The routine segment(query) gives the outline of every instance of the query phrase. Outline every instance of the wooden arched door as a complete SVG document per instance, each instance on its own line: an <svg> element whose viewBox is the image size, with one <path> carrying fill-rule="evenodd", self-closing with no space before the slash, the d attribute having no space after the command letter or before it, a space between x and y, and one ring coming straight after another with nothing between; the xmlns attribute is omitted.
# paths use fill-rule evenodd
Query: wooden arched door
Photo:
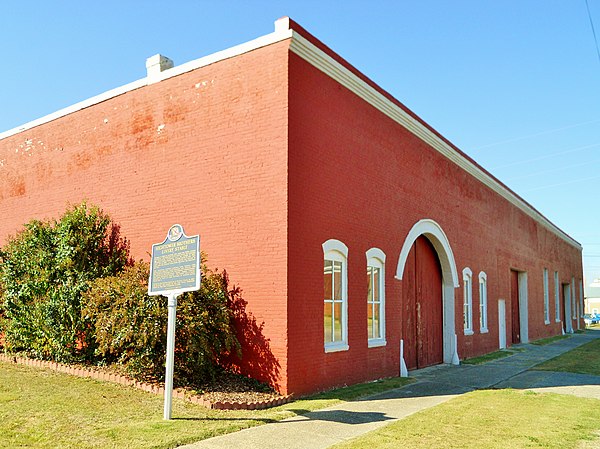
<svg viewBox="0 0 600 449"><path fill-rule="evenodd" d="M416 239L411 249L404 268L402 289L403 295L403 321L404 357L408 370L443 363L443 318L442 295L442 275L440 263L435 249L426 237L421 236Z"/></svg>

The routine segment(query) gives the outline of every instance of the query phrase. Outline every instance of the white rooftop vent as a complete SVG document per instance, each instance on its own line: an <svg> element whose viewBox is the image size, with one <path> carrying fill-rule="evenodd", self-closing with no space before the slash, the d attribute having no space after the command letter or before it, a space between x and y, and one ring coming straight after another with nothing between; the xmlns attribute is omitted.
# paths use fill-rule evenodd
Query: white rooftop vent
<svg viewBox="0 0 600 449"><path fill-rule="evenodd" d="M157 54L146 59L147 78L148 77L150 82L157 82L156 78L160 75L160 73L173 67L175 63L167 57L160 54Z"/></svg>

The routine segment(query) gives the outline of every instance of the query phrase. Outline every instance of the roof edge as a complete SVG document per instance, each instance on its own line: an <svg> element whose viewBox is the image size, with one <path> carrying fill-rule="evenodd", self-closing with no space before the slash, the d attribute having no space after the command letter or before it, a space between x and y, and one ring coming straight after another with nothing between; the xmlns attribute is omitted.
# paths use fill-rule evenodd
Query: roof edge
<svg viewBox="0 0 600 449"><path fill-rule="evenodd" d="M151 80L146 77L105 92L24 124L0 133L1 140L134 90L227 59L291 38L290 50L350 90L422 140L450 160L571 245L582 251L582 245L560 229L532 206L435 130L413 112L298 24L288 17L283 17L275 21L275 31L252 40L180 65L164 71Z"/></svg>
<svg viewBox="0 0 600 449"><path fill-rule="evenodd" d="M39 118L0 133L0 140L4 139L52 121L126 93L160 81L174 77L217 62L225 60L292 37L292 30L276 26L274 32L235 46L188 62L159 73L151 79L147 76L141 79L107 91L54 112Z"/></svg>
<svg viewBox="0 0 600 449"><path fill-rule="evenodd" d="M293 32L290 50L309 63L329 76L399 124L478 180L569 244L581 251L583 249L580 243L567 234L521 197L453 144L395 98L363 74L328 47L289 18L282 18L288 21L290 28Z"/></svg>

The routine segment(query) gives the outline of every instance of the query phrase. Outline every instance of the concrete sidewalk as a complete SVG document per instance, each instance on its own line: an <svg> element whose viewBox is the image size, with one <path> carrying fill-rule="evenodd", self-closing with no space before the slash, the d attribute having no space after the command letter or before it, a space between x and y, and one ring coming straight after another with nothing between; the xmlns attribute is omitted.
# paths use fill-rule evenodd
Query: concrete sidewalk
<svg viewBox="0 0 600 449"><path fill-rule="evenodd" d="M360 400L342 403L335 406L270 424L259 426L181 447L187 449L320 449L356 437L424 409L438 405L461 394L478 389L505 388L533 389L589 397L600 398L600 376L592 376L541 371L529 371L533 366L577 347L600 336L600 332L589 332L585 334L575 334L570 338L546 346L524 345L525 351L482 365L440 365L410 372L410 376L416 379L415 383Z"/></svg>

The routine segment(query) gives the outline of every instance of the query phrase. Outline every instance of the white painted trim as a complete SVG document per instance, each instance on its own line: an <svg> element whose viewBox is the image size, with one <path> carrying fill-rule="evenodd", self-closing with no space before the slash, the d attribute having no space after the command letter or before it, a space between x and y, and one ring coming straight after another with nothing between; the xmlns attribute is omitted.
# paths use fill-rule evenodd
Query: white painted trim
<svg viewBox="0 0 600 449"><path fill-rule="evenodd" d="M342 340L333 342L324 342L324 349L326 353L344 351L349 349L348 340L348 253L348 247L341 241L334 239L330 239L322 244L323 254L324 259L338 261L342 263L342 329Z"/></svg>
<svg viewBox="0 0 600 449"><path fill-rule="evenodd" d="M408 372L407 367L404 356L404 341L402 338L400 341L400 377L408 377Z"/></svg>
<svg viewBox="0 0 600 449"><path fill-rule="evenodd" d="M381 249L377 248L370 248L366 253L367 260L373 258L379 259L384 265L386 260L386 256L385 254Z"/></svg>
<svg viewBox="0 0 600 449"><path fill-rule="evenodd" d="M521 343L529 343L528 328L528 272L518 272L519 307L520 327L520 331Z"/></svg>
<svg viewBox="0 0 600 449"><path fill-rule="evenodd" d="M499 333L499 349L505 349L507 346L507 342L506 311L506 305L504 299L498 299L498 311Z"/></svg>
<svg viewBox="0 0 600 449"><path fill-rule="evenodd" d="M458 335L454 334L453 343L454 341L454 351L452 355L450 363L453 365L459 365L460 363L460 358L458 352L457 336Z"/></svg>
<svg viewBox="0 0 600 449"><path fill-rule="evenodd" d="M494 191L571 245L582 251L580 244L551 222L539 212L487 172L472 162L456 150L430 129L420 120L414 118L399 106L334 59L299 34L300 33L293 31L290 50L321 71L326 74L387 116L401 125L475 178Z"/></svg>
<svg viewBox="0 0 600 449"><path fill-rule="evenodd" d="M471 269L469 267L465 267L462 272L463 286L463 319L464 335L470 336L474 334L473 325L473 303L472 292L473 288L472 273ZM468 326L464 327L464 311L465 301L469 312L467 325Z"/></svg>
<svg viewBox="0 0 600 449"><path fill-rule="evenodd" d="M572 303L571 296L572 295L571 288L571 283L563 283L562 286L564 301L564 308L565 308L564 312L565 320L564 319L566 333L573 333L572 321L571 316L571 307Z"/></svg>
<svg viewBox="0 0 600 449"><path fill-rule="evenodd" d="M575 283L575 279L576 278L572 277L571 282L571 288L572 308L572 318L573 320L577 319L577 305L576 296Z"/></svg>
<svg viewBox="0 0 600 449"><path fill-rule="evenodd" d="M334 239L330 239L322 244L322 248L325 255L327 252L335 251L343 255L347 260L348 254L348 247L342 242L338 240Z"/></svg>
<svg viewBox="0 0 600 449"><path fill-rule="evenodd" d="M488 304L488 296L487 275L485 272L481 271L478 276L479 282L479 301L480 323L480 333L488 333L489 331L488 327L489 325L488 319L489 315ZM485 320L485 326L482 326L481 323L482 319L481 308L482 303L484 304L485 314L484 316ZM481 288L483 283L483 289ZM483 295L483 301L481 300Z"/></svg>
<svg viewBox="0 0 600 449"><path fill-rule="evenodd" d="M337 343L333 343L325 344L325 345L324 349L325 353L331 353L345 351L349 349L349 345L346 343L339 343L335 342Z"/></svg>
<svg viewBox="0 0 600 449"><path fill-rule="evenodd" d="M576 325L578 331L581 327L581 321L579 318L579 302L577 298L575 278L573 275L572 280L572 295L574 303L574 315L573 319L576 320Z"/></svg>
<svg viewBox="0 0 600 449"><path fill-rule="evenodd" d="M6 131L0 133L0 140L33 128L94 105L142 87L198 69L214 63L238 56L245 53L273 44L292 37L292 30L279 28L276 25L276 31L258 38L180 65L164 71L151 77L146 77L119 87L110 90L57 111Z"/></svg>
<svg viewBox="0 0 600 449"><path fill-rule="evenodd" d="M459 286L457 270L452 250L446 235L438 223L430 219L422 219L412 227L403 243L398 262L395 278L402 281L403 274L407 259L413 244L420 235L424 235L432 244L437 254L442 269L443 339L443 363L458 364L458 358L457 341L455 331L455 288Z"/></svg>
<svg viewBox="0 0 600 449"><path fill-rule="evenodd" d="M386 255L380 248L372 248L366 251L366 256L367 266L372 266L380 269L380 304L379 309L380 329L381 337L379 338L368 339L368 347L377 347L386 345L386 319L385 315L386 303L386 294L385 281L386 277L385 272L385 265Z"/></svg>
<svg viewBox="0 0 600 449"><path fill-rule="evenodd" d="M368 344L368 348L382 347L387 345L387 341L384 339L369 339Z"/></svg>
<svg viewBox="0 0 600 449"><path fill-rule="evenodd" d="M557 323L561 322L560 315L561 314L560 307L560 291L561 287L559 279L559 275L558 271L554 271L554 278L555 300L555 322Z"/></svg>
<svg viewBox="0 0 600 449"><path fill-rule="evenodd" d="M544 316L544 323L549 326L550 323L550 313L549 290L549 271L545 266L543 269L543 284Z"/></svg>
<svg viewBox="0 0 600 449"><path fill-rule="evenodd" d="M420 235L425 235L431 242L439 256L445 254L444 258L440 257L443 275L451 278L454 287L459 287L458 275L452 249L446 235L439 224L433 220L429 219L422 219L413 226L409 232L405 240L400 254L395 277L400 280L402 280L405 264L413 244Z"/></svg>

